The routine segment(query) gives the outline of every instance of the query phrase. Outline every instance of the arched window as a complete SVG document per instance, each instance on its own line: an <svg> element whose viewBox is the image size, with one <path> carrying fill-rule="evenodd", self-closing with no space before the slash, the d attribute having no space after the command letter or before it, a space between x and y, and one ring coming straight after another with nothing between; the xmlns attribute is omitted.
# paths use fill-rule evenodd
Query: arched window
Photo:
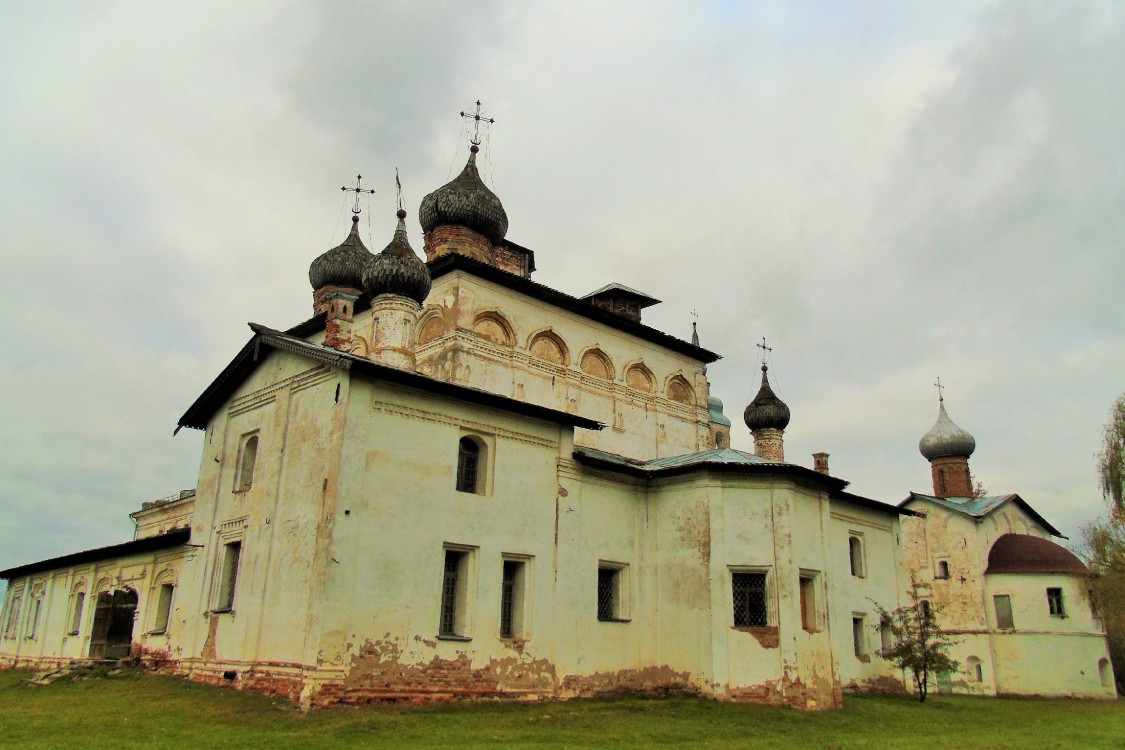
<svg viewBox="0 0 1125 750"><path fill-rule="evenodd" d="M531 340L528 348L534 356L556 364L566 366L569 362L569 355L565 343L556 335L549 331L545 331L534 336Z"/></svg>
<svg viewBox="0 0 1125 750"><path fill-rule="evenodd" d="M919 606L921 610L923 619L928 622L933 619L932 607L930 601L922 599Z"/></svg>
<svg viewBox="0 0 1125 750"><path fill-rule="evenodd" d="M865 577L864 564L863 544L861 539L857 536L851 536L849 539L849 550L851 575L857 577Z"/></svg>
<svg viewBox="0 0 1125 750"><path fill-rule="evenodd" d="M643 364L638 363L629 366L626 371L625 376L626 383L629 387L646 392L652 392L654 388L655 379L650 370Z"/></svg>
<svg viewBox="0 0 1125 750"><path fill-rule="evenodd" d="M681 376L677 375L670 379L667 386L666 395L669 400L689 405L694 404L694 398L690 384Z"/></svg>
<svg viewBox="0 0 1125 750"><path fill-rule="evenodd" d="M498 313L488 311L477 316L474 322L473 329L474 333L481 337L499 345L508 346L513 343L514 337L510 323Z"/></svg>
<svg viewBox="0 0 1125 750"><path fill-rule="evenodd" d="M581 359L580 368L586 373L595 377L611 381L614 377L614 369L607 356L600 349L591 349L584 353Z"/></svg>
<svg viewBox="0 0 1125 750"><path fill-rule="evenodd" d="M245 439L240 452L239 468L237 474L236 492L248 491L252 487L256 461L256 456L258 445L258 436L254 434Z"/></svg>
<svg viewBox="0 0 1125 750"><path fill-rule="evenodd" d="M1114 683L1113 673L1108 660L1103 658L1098 661L1098 668L1101 684L1105 687L1113 687Z"/></svg>
<svg viewBox="0 0 1125 750"><path fill-rule="evenodd" d="M975 656L969 656L966 660L965 665L969 681L978 683L983 681L983 673L981 660Z"/></svg>
<svg viewBox="0 0 1125 750"><path fill-rule="evenodd" d="M462 437L459 442L456 484L456 490L463 492L480 494L482 474L482 449L479 442L469 437Z"/></svg>
<svg viewBox="0 0 1125 750"><path fill-rule="evenodd" d="M942 560L938 561L935 574L935 578L943 580L950 577L948 561Z"/></svg>

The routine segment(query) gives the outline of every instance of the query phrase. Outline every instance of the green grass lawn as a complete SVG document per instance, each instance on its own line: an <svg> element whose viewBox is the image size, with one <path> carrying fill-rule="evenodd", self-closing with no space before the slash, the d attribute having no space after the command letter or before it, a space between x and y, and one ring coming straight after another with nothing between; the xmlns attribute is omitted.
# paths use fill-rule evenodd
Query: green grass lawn
<svg viewBox="0 0 1125 750"><path fill-rule="evenodd" d="M528 704L494 702L449 704L419 708L345 707L302 714L287 703L262 696L131 671L118 676L42 686L25 685L29 672L0 671L0 746L6 750L21 748L260 748L481 748L498 746L542 748L628 747L809 748L1092 748L1125 747L1125 704L1092 701L991 699L934 696L923 705L908 697L848 697L844 711L813 713L685 698L651 700L632 698Z"/></svg>

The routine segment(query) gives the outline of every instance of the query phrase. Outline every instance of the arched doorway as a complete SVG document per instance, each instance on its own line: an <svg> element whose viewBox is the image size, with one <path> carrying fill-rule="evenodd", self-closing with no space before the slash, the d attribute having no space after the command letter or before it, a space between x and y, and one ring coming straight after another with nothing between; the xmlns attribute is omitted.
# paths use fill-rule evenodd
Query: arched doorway
<svg viewBox="0 0 1125 750"><path fill-rule="evenodd" d="M127 657L131 649L134 621L138 600L136 592L130 589L123 589L115 591L99 593L94 616L89 654L90 658L118 659Z"/></svg>

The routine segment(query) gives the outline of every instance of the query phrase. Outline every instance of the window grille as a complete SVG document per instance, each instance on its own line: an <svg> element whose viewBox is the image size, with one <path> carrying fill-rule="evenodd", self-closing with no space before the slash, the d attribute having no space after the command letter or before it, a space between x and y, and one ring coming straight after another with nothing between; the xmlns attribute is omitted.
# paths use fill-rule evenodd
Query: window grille
<svg viewBox="0 0 1125 750"><path fill-rule="evenodd" d="M1065 615L1062 588L1047 588L1047 596L1049 607L1050 615L1061 616Z"/></svg>
<svg viewBox="0 0 1125 750"><path fill-rule="evenodd" d="M500 634L502 638L515 638L514 620L516 575L522 563L514 561L504 561L503 566L501 601L501 621Z"/></svg>
<svg viewBox="0 0 1125 750"><path fill-rule="evenodd" d="M617 582L620 571L612 568L598 568L597 614L598 620L612 620L617 619Z"/></svg>
<svg viewBox="0 0 1125 750"><path fill-rule="evenodd" d="M768 623L768 609L766 579L766 573L734 572L732 576L732 584L734 623L735 627L766 627Z"/></svg>
<svg viewBox="0 0 1125 750"><path fill-rule="evenodd" d="M459 565L463 553L452 550L446 550L442 591L439 635L456 635L457 625L457 597Z"/></svg>
<svg viewBox="0 0 1125 750"><path fill-rule="evenodd" d="M480 455L480 446L469 437L460 438L459 446L456 490L464 492L477 493L478 470Z"/></svg>

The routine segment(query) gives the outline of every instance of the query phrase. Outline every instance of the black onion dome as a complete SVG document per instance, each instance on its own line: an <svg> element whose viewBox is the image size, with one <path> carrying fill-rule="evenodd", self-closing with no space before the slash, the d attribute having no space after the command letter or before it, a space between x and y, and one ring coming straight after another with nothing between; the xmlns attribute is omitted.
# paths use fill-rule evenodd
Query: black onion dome
<svg viewBox="0 0 1125 750"><path fill-rule="evenodd" d="M499 199L481 180L476 165L476 155L478 148L474 144L467 163L460 175L450 182L425 196L420 204L419 219L424 231L429 232L438 226L449 225L465 227L487 237L494 244L498 244L505 237L508 227L508 217Z"/></svg>
<svg viewBox="0 0 1125 750"><path fill-rule="evenodd" d="M407 212L400 209L397 214L399 221L392 240L383 251L370 260L363 275L363 287L372 298L382 294L395 294L410 298L422 305L431 288L431 278L428 269L412 249L408 241L404 220Z"/></svg>
<svg viewBox="0 0 1125 750"><path fill-rule="evenodd" d="M359 236L358 225L359 219L358 215L353 215L351 232L342 243L319 256L309 266L309 280L314 290L320 289L326 286L336 286L362 289L364 271L374 256L365 246Z"/></svg>
<svg viewBox="0 0 1125 750"><path fill-rule="evenodd" d="M784 430L790 420L790 411L788 407L772 390L769 384L767 374L767 367L762 365L762 382L758 393L744 411L744 421L752 432L762 429L770 428Z"/></svg>
<svg viewBox="0 0 1125 750"><path fill-rule="evenodd" d="M968 458L975 450L975 439L971 434L954 423L949 417L945 409L943 401L939 401L939 415L933 427L920 439L919 446L920 453L927 459L931 461L939 457L956 456Z"/></svg>

